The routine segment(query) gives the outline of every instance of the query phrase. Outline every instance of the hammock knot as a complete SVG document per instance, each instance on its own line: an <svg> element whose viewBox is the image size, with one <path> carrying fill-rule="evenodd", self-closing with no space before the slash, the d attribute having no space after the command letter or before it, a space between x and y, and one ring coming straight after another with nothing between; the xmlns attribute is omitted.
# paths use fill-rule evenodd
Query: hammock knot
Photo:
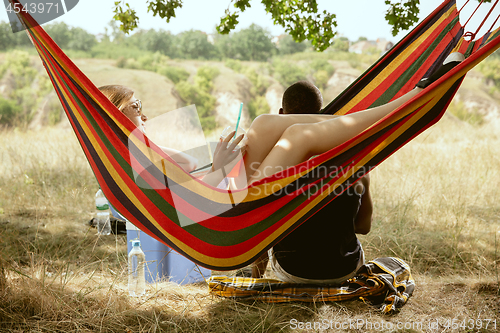
<svg viewBox="0 0 500 333"><path fill-rule="evenodd" d="M469 37L471 38L467 41L471 41L475 39L476 35L476 33L473 33L469 31L470 32L466 32L463 36L464 40L468 37Z"/></svg>

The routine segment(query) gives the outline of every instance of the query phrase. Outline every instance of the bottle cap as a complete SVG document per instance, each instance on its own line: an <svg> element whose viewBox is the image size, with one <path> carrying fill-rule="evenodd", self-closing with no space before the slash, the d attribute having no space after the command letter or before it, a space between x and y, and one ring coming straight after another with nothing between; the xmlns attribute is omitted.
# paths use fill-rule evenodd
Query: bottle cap
<svg viewBox="0 0 500 333"><path fill-rule="evenodd" d="M132 246L135 247L137 246L138 248L140 245L140 240L133 240L132 242Z"/></svg>

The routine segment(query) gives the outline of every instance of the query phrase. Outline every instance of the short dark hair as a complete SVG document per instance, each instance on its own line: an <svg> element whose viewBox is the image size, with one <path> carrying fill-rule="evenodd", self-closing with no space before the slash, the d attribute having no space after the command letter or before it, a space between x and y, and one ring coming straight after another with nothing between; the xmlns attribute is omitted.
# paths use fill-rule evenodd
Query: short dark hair
<svg viewBox="0 0 500 333"><path fill-rule="evenodd" d="M320 91L315 85L307 81L298 81L287 88L283 95L282 103L283 113L286 114L317 114L321 109L323 103L323 99Z"/></svg>

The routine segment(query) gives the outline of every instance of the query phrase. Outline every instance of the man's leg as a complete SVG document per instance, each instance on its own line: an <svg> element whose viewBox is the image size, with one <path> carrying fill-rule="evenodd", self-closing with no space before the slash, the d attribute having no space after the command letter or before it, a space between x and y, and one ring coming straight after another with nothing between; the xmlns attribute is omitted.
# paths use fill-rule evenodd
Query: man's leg
<svg viewBox="0 0 500 333"><path fill-rule="evenodd" d="M374 108L334 118L319 122L293 123L284 129L280 138L276 141L275 145L268 150L266 156L259 156L259 158L264 158L257 169L252 169L246 174L249 178L249 184L253 182L269 176L281 171L286 168L299 164L312 156L323 153L333 148L354 137L394 110L408 101L419 93L423 89L419 88L415 88L410 92L387 104ZM295 117L317 117L319 116L301 115L292 116ZM276 123L279 123L280 119L276 119ZM269 149L267 145L265 150Z"/></svg>

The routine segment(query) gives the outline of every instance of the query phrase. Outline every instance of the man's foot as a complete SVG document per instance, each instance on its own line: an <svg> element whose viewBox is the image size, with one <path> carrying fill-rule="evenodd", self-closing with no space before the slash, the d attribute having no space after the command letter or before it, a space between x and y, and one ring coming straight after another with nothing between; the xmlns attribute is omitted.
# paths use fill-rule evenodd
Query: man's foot
<svg viewBox="0 0 500 333"><path fill-rule="evenodd" d="M445 59L442 66L432 74L429 78L425 78L419 81L416 85L416 87L425 88L437 80L465 59L464 54L457 52L453 52Z"/></svg>

